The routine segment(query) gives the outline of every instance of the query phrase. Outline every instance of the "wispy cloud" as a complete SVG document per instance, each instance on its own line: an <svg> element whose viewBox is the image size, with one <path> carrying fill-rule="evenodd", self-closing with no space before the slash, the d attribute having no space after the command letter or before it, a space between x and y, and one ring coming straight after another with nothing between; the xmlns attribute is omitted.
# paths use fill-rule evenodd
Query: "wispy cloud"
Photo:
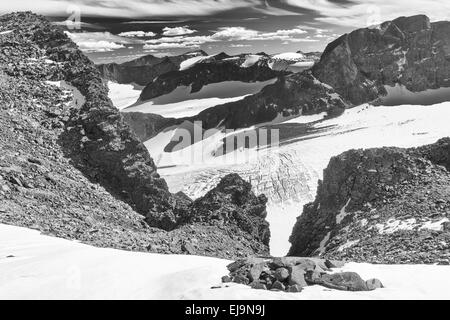
<svg viewBox="0 0 450 320"><path fill-rule="evenodd" d="M342 3L326 0L281 0L285 3L291 6L312 10L320 15L316 20L337 25L356 27L364 27L369 26L394 19L400 16L407 16L419 14L426 14L433 20L449 20L448 12L450 12L450 1L446 0L398 0L394 1L388 0L354 0Z"/></svg>
<svg viewBox="0 0 450 320"><path fill-rule="evenodd" d="M149 50L158 50L180 48L196 48L203 44L216 42L249 41L268 41L279 40L287 42L313 42L318 40L307 38L298 38L295 36L307 34L307 32L299 28L277 30L273 32L263 32L239 26L234 27L222 27L211 34L202 36L185 36L163 37L156 39L147 40L144 49Z"/></svg>

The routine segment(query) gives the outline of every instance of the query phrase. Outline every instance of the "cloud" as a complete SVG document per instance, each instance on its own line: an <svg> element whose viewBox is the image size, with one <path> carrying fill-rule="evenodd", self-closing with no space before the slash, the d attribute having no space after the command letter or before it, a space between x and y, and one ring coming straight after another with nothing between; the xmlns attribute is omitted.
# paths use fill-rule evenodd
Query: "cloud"
<svg viewBox="0 0 450 320"><path fill-rule="evenodd" d="M175 36L191 34L197 32L197 30L193 30L191 29L187 26L183 26L179 27L165 27L163 30L163 35L166 36Z"/></svg>
<svg viewBox="0 0 450 320"><path fill-rule="evenodd" d="M129 0L125 1L121 0L17 0L15 1L0 1L0 12L6 12L30 10L40 13L59 16L69 14L67 9L76 7L80 11L82 15L112 17L142 18L149 17L193 16L206 16L238 8L253 7L260 4L261 0L172 0L168 1L156 0Z"/></svg>
<svg viewBox="0 0 450 320"><path fill-rule="evenodd" d="M220 42L247 41L268 41L279 40L287 42L312 42L319 41L316 39L312 39L308 37L298 38L295 36L307 34L307 32L299 28L277 30L273 32L263 32L238 26L236 27L221 27L211 34L202 36L167 36L155 39L145 40L144 50L159 50L181 48L197 48L203 44L209 43ZM247 44L239 44L240 47L251 46Z"/></svg>
<svg viewBox="0 0 450 320"><path fill-rule="evenodd" d="M306 31L301 29L297 28L286 30L278 30L274 32L262 32L242 27L224 27L220 29L210 37L214 40L227 41L251 40L255 41L258 40L281 40L290 41L293 36L307 33Z"/></svg>
<svg viewBox="0 0 450 320"><path fill-rule="evenodd" d="M79 47L82 51L89 52L106 52L115 50L123 48L128 44L135 44L141 42L137 40L129 39L114 35L109 32L90 32L72 33L66 31L66 33Z"/></svg>
<svg viewBox="0 0 450 320"><path fill-rule="evenodd" d="M130 38L137 37L139 38L144 37L153 37L157 34L150 31L149 32L139 31L129 31L127 32L123 32L118 34L118 36L125 37L132 37Z"/></svg>
<svg viewBox="0 0 450 320"><path fill-rule="evenodd" d="M315 11L321 15L316 20L337 25L354 27L355 28L371 26L386 21L392 20L400 16L407 16L421 14L425 14L429 16L432 21L441 20L448 20L448 12L450 12L450 1L446 0L398 0L394 1L390 0L353 0L341 4L327 0L282 0L285 4Z"/></svg>

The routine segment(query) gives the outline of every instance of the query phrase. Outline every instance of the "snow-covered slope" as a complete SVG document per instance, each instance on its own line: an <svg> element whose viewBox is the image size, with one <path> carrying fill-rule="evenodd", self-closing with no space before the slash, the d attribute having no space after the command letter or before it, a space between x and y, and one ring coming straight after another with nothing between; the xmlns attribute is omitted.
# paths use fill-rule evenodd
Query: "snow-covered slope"
<svg viewBox="0 0 450 320"><path fill-rule="evenodd" d="M108 81L108 87L109 91L108 95L112 102L114 106L120 110L130 106L135 103L138 99L140 95L141 91L138 87L132 84L119 84L115 82Z"/></svg>
<svg viewBox="0 0 450 320"><path fill-rule="evenodd" d="M212 152L220 146L225 135L219 133L207 140L200 150L198 144L174 153L151 153L160 168L159 172L167 181L172 192L182 190L192 197L196 198L203 194L223 176L228 173L234 172L251 181L256 192L266 194L269 198L267 218L271 225L271 254L276 255L285 255L289 247L288 239L296 218L303 210L303 205L314 199L318 182L331 157L353 148L364 148L390 146L413 147L436 142L439 138L450 136L450 127L447 122L450 117L450 101L440 104L425 106L404 105L393 107L375 107L367 104L347 110L342 116L313 124L313 133L291 138L277 147L258 151L254 149L247 152L239 150L221 157L214 157ZM157 144L166 145L172 136L166 132L164 138L162 135L146 142L147 146L153 145L151 151L155 151ZM286 120L287 124L303 123L320 119L324 115ZM193 153L197 154L196 158L188 157ZM281 130L293 130L289 127ZM162 145L159 150L164 150Z"/></svg>
<svg viewBox="0 0 450 320"><path fill-rule="evenodd" d="M226 265L231 261L193 256L153 254L123 251L112 249L96 248L75 242L41 235L37 231L0 224L0 299L449 299L450 266L396 265L389 266L349 263L341 270L358 272L363 278L379 278L386 288L368 292L346 292L327 289L319 286L307 287L302 293L289 293L254 290L242 285L230 284L226 287L220 283L220 278L227 273Z"/></svg>
<svg viewBox="0 0 450 320"><path fill-rule="evenodd" d="M191 93L191 86L181 86L177 88L170 93L142 103L138 103L122 111L125 112L138 112L159 114L165 117L172 117L177 118L193 116L208 108L219 105L243 99L246 96L257 92L267 85L272 84L276 79L266 81L249 83L238 81L227 81L205 85L200 91ZM110 95L113 91L110 87ZM127 95L126 89L124 94Z"/></svg>

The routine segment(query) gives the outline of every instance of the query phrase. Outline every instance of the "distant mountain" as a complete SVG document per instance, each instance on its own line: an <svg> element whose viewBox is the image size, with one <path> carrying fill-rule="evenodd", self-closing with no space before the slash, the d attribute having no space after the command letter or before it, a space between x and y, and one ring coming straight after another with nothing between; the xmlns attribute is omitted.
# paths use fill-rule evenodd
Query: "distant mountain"
<svg viewBox="0 0 450 320"><path fill-rule="evenodd" d="M202 87L209 84L230 81L252 82L269 80L290 72L273 70L270 66L270 58L266 55L249 55L229 56L223 52L217 55L203 57L201 56L192 58L181 63L180 69L175 71L171 71L159 76L147 85L142 92L139 101L146 101L169 93L181 86L190 86L192 93L200 91Z"/></svg>
<svg viewBox="0 0 450 320"><path fill-rule="evenodd" d="M257 94L245 98L245 101L238 101L213 107L198 115L198 119L208 120L208 126L215 126L220 123L231 128L240 128L274 119L280 115L292 115L311 114L326 111L333 115L339 114L339 110L375 100L387 94L385 87L399 84L414 92L450 86L450 22L446 21L430 23L429 17L421 15L410 17L403 17L381 24L379 28L369 28L359 29L343 36L328 45L318 62L309 70L281 77L277 83L270 85ZM230 120L231 115L236 113L230 110L240 110L240 116ZM204 114L218 115L210 118ZM263 112L262 116L255 117L254 115Z"/></svg>
<svg viewBox="0 0 450 320"><path fill-rule="evenodd" d="M198 50L200 51L195 51L176 56L156 57L152 55L144 56L131 61L120 64L113 63L96 65L101 74L102 78L122 84L134 83L143 86L162 74L172 71L178 70L182 62L190 58L207 55L204 51Z"/></svg>

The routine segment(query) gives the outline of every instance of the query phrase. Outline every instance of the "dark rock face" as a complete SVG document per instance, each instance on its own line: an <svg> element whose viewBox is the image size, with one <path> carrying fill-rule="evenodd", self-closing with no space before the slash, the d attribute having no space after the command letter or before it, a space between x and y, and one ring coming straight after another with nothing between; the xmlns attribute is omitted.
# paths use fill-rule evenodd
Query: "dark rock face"
<svg viewBox="0 0 450 320"><path fill-rule="evenodd" d="M156 114L135 112L123 112L122 115L125 121L132 129L135 134L136 134L140 141L144 142L152 138L158 133L164 129L174 125L180 124L183 121L178 119L172 118L166 118L162 116Z"/></svg>
<svg viewBox="0 0 450 320"><path fill-rule="evenodd" d="M265 220L267 215L266 208L267 198L263 195L257 197L251 190L251 184L245 181L238 174L231 174L224 177L216 187L210 191L203 197L193 202L193 209L187 220L200 222L207 221L212 221L220 225L235 225L257 239L263 244L268 245L270 238L270 232L269 225Z"/></svg>
<svg viewBox="0 0 450 320"><path fill-rule="evenodd" d="M377 263L432 263L449 264L450 250L447 245L450 235L442 225L449 220L450 204L447 200L450 195L450 174L445 167L448 163L449 139L443 139L435 144L413 149L387 148L363 150L351 150L331 159L319 184L316 200L304 207L304 211L297 221L290 238L292 246L288 255L321 255L328 258L345 259Z"/></svg>
<svg viewBox="0 0 450 320"><path fill-rule="evenodd" d="M335 92L332 88L327 85L321 83L309 72L304 72L282 77L275 83L266 87L259 93L247 97L242 100L213 107L203 111L189 120L193 121L198 120L202 121L204 130L216 127L220 125L230 129L244 128L252 125L271 121L279 115L287 117L295 115L308 114L324 111L329 111L333 110L337 113L344 110L346 105Z"/></svg>
<svg viewBox="0 0 450 320"><path fill-rule="evenodd" d="M218 54L202 61L185 70L175 70L161 75L148 84L143 90L139 99L141 101L149 100L171 92L180 86L191 86L191 93L199 92L205 85L227 81L237 81L248 82L265 81L275 78L280 75L286 74L286 72L272 70L268 65L268 59L262 59L251 66L247 67L242 67L245 57L237 57L237 59L229 59L230 57L225 54Z"/></svg>
<svg viewBox="0 0 450 320"><path fill-rule="evenodd" d="M355 272L330 273L331 269L325 266L333 263L329 260L313 258L292 257L272 258L259 258L251 257L238 260L228 265L229 275L222 278L222 282L232 282L249 285L254 289L265 290L293 292L301 292L303 288L312 285L319 285L336 290L351 291L369 291L384 287L379 279L372 279L365 281ZM335 261L334 263L344 265Z"/></svg>
<svg viewBox="0 0 450 320"><path fill-rule="evenodd" d="M381 24L379 28L369 29L359 29L343 36L328 45L320 60L313 69L314 75L321 81L330 85L347 101L355 105L375 100L386 93L384 85L394 86L399 83L414 92L450 86L450 22L446 21L431 23L428 17L421 15L409 17L403 17Z"/></svg>
<svg viewBox="0 0 450 320"><path fill-rule="evenodd" d="M0 16L0 31L11 31L0 36L0 149L5 152L0 155L0 222L35 228L56 236L83 241L94 245L144 251L212 255L226 258L268 253L267 224L264 219L265 202L248 191L245 183L238 177L224 180L220 188L233 189L230 183L236 183L234 195L242 201L236 203L233 198L222 199L221 205L231 210L235 219L231 225L220 225L208 217L208 212L202 211L185 194L171 194L165 181L158 174L153 160L107 96L107 89L103 84L97 69L59 28L52 25L44 18L30 13L16 13ZM64 81L70 89L59 88L45 81ZM199 199L205 207L216 205L205 199ZM201 221L194 217L198 210L203 214ZM147 132L156 128L143 128L143 135ZM228 214L224 208L220 214ZM252 224L250 229L247 225L249 220Z"/></svg>
<svg viewBox="0 0 450 320"><path fill-rule="evenodd" d="M103 64L97 66L102 78L122 84L135 83L142 86L146 85L162 74L178 70L182 61L198 56L206 56L207 54L203 51L199 50L177 56L157 57L149 55L127 62L120 64L115 63Z"/></svg>

